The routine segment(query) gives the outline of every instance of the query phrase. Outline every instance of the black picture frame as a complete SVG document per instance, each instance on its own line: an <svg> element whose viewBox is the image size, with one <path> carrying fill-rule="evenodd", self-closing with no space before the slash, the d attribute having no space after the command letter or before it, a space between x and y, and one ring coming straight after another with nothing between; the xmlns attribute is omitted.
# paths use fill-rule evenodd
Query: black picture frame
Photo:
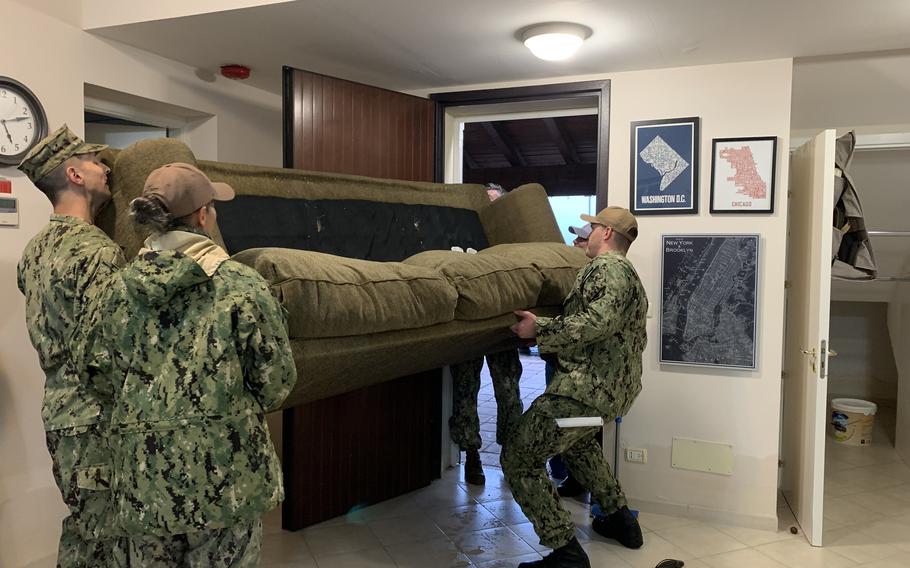
<svg viewBox="0 0 910 568"><path fill-rule="evenodd" d="M630 126L630 211L636 215L672 215L699 214L700 116L679 118L633 121ZM679 160L685 161L685 166L678 170Z"/></svg>
<svg viewBox="0 0 910 568"><path fill-rule="evenodd" d="M712 140L712 151L710 209L710 214L772 214L774 209L777 168L778 136L759 136L752 137L716 138ZM735 145L748 152L748 156L740 156L736 159L719 159L719 153L727 149L734 150ZM746 181L736 181L727 175L732 169L734 176L742 176ZM755 177L761 187L750 189L746 185L756 185ZM763 191L765 195L756 195ZM720 177L727 177L722 182ZM743 197L737 198L737 193ZM741 166L735 162L742 162ZM722 168L724 173L719 173Z"/></svg>
<svg viewBox="0 0 910 568"><path fill-rule="evenodd" d="M727 368L753 371L758 369L760 357L759 344L761 245L761 234L674 234L661 234L661 263L660 328L658 354L660 364Z"/></svg>

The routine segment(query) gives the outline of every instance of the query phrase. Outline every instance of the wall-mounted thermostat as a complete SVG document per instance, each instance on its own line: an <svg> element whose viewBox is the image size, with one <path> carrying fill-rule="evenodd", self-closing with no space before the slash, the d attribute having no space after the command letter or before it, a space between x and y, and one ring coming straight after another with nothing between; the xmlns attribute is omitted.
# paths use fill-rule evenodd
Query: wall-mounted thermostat
<svg viewBox="0 0 910 568"><path fill-rule="evenodd" d="M18 227L19 223L18 199L14 197L0 197L0 226L4 226Z"/></svg>

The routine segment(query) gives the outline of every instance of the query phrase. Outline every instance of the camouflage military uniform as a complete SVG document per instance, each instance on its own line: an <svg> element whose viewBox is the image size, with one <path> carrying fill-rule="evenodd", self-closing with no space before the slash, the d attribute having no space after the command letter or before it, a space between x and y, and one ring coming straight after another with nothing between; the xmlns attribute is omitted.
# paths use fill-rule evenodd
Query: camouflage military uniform
<svg viewBox="0 0 910 568"><path fill-rule="evenodd" d="M262 523L260 519L239 522L228 527L165 537L133 537L129 539L129 565L145 568L169 568L178 566L182 568L233 568L248 567L253 568L257 566L261 550Z"/></svg>
<svg viewBox="0 0 910 568"><path fill-rule="evenodd" d="M555 418L599 415L609 422L626 413L641 389L641 355L646 344L646 318L648 302L637 273L624 255L610 252L598 256L579 272L574 289L566 299L563 316L537 319L536 330L540 351L557 353L557 368L553 381L542 396L535 400L516 426L516 431L502 455L502 465L514 497L533 524L542 544L555 549L567 544L574 536L574 526L568 513L560 507L557 493L547 478L544 464L551 455L562 453L571 472L602 506L607 515L625 505L625 499L595 440L596 428L559 429Z"/></svg>
<svg viewBox="0 0 910 568"><path fill-rule="evenodd" d="M55 480L70 511L63 524L58 556L59 566L98 566L104 564L98 559L111 557L110 522L109 461L104 429L107 402L101 394L82 381L68 349L70 339L86 316L89 301L109 284L111 277L125 262L121 249L99 228L81 219L54 214L47 225L27 245L18 266L18 286L26 299L26 319L31 341L38 353L40 364L46 375L42 413Z"/></svg>
<svg viewBox="0 0 910 568"><path fill-rule="evenodd" d="M226 260L194 259L176 250L144 251L114 279L100 299L84 340L76 351L102 391L109 391L114 401L111 420L113 459L112 491L114 500L116 525L132 537L142 537L130 543L131 560L144 566L143 551L158 554L146 537L161 536L161 546L168 550L175 534L198 540L236 538L218 529L253 522L283 499L282 473L263 415L278 408L296 383L296 371L288 340L285 313L261 276L252 269L227 259L222 250L204 238L192 246L219 250ZM257 542L233 542L231 549L258 549L258 530L238 530Z"/></svg>
<svg viewBox="0 0 910 568"><path fill-rule="evenodd" d="M482 443L479 430L480 426L477 405L483 359L479 358L450 366L453 379L453 413L449 421L451 439L460 446L462 450L479 450ZM488 354L486 358L492 380L497 406L497 421L496 440L498 444L503 445L508 436L508 432L518 419L523 411L519 385L522 369L517 349Z"/></svg>

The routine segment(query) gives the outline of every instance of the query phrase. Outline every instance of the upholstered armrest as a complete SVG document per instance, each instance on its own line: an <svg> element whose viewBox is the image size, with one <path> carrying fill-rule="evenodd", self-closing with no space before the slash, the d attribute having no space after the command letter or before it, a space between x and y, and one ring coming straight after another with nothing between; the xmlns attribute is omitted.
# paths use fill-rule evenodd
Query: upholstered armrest
<svg viewBox="0 0 910 568"><path fill-rule="evenodd" d="M479 210L480 219L490 245L527 242L564 242L544 189L540 184L526 184L513 190Z"/></svg>

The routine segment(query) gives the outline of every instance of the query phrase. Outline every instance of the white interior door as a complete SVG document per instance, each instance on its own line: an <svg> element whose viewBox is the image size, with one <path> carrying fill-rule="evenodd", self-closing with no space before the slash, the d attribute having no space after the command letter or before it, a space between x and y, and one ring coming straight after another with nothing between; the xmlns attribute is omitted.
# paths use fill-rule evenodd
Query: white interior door
<svg viewBox="0 0 910 568"><path fill-rule="evenodd" d="M834 175L835 130L826 130L796 150L791 156L787 275L787 296L783 432L783 493L811 545L821 546L822 540L828 357Z"/></svg>

